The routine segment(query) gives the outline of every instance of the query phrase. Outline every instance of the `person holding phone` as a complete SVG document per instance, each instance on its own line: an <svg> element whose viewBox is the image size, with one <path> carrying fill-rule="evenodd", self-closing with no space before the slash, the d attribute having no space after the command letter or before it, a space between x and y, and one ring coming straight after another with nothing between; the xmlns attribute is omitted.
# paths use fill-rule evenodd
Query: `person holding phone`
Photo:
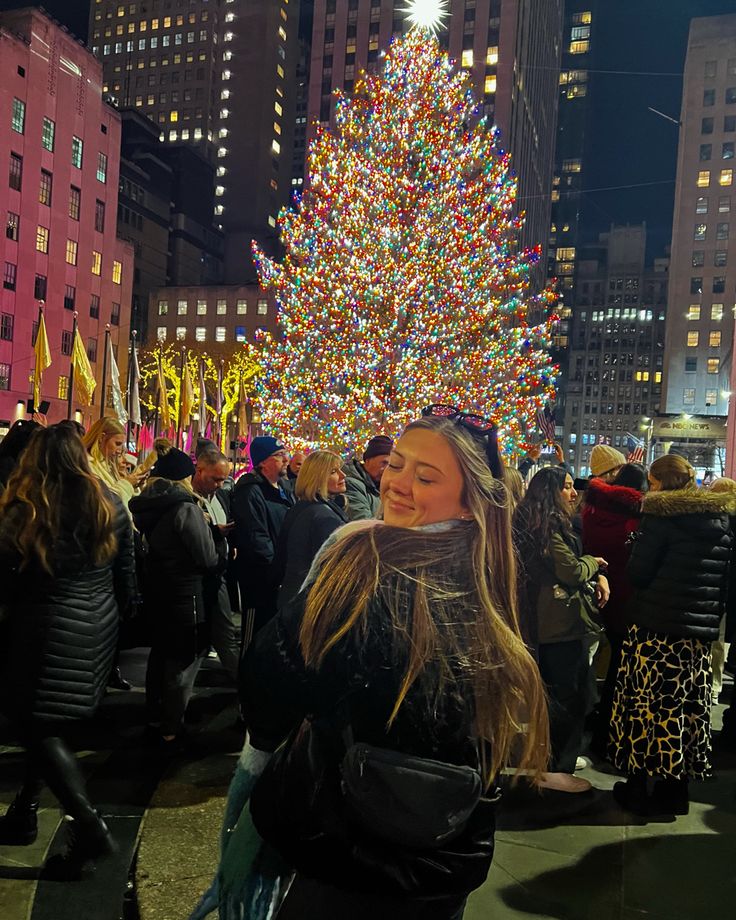
<svg viewBox="0 0 736 920"><path fill-rule="evenodd" d="M83 441L90 456L90 463L93 473L120 497L127 509L130 500L148 475L145 471L137 469L126 475L120 473L117 461L125 446L125 429L119 421L111 417L104 417L94 423L84 437Z"/></svg>

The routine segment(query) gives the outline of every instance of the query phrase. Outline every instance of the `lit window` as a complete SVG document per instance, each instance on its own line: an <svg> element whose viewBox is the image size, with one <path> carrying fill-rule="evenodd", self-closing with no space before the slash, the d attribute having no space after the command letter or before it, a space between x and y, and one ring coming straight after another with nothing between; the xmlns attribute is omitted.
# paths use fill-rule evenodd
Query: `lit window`
<svg viewBox="0 0 736 920"><path fill-rule="evenodd" d="M227 301L224 299L218 299L216 303L216 311L217 315L226 315L227 311Z"/></svg>
<svg viewBox="0 0 736 920"><path fill-rule="evenodd" d="M274 109L276 113L278 116L282 116L283 112L283 110L281 104L277 101L275 101L274 105Z"/></svg>
<svg viewBox="0 0 736 920"><path fill-rule="evenodd" d="M280 78L284 78L285 74L283 67L279 64L277 64L277 74Z"/></svg>
<svg viewBox="0 0 736 920"><path fill-rule="evenodd" d="M199 326L195 328L195 340L198 342L202 342L206 341L206 327Z"/></svg>
<svg viewBox="0 0 736 920"><path fill-rule="evenodd" d="M166 340L167 334L167 327L157 327L157 341L162 342Z"/></svg>
<svg viewBox="0 0 736 920"><path fill-rule="evenodd" d="M168 300L158 300L158 315L168 315Z"/></svg>
<svg viewBox="0 0 736 920"><path fill-rule="evenodd" d="M280 151L280 144L275 138L274 140L273 138L271 147L272 153L279 155Z"/></svg>
<svg viewBox="0 0 736 920"><path fill-rule="evenodd" d="M697 241L704 241L706 238L707 230L707 226L705 223L695 224L693 239Z"/></svg>
<svg viewBox="0 0 736 920"><path fill-rule="evenodd" d="M54 148L55 130L55 122L47 117L44 117L42 127L42 145L46 150L53 152Z"/></svg>
<svg viewBox="0 0 736 920"><path fill-rule="evenodd" d="M662 372L660 371L656 371L654 377L654 381L656 384L660 384L662 380Z"/></svg>
<svg viewBox="0 0 736 920"><path fill-rule="evenodd" d="M696 214L708 214L708 197L698 197L696 203Z"/></svg>
<svg viewBox="0 0 736 920"><path fill-rule="evenodd" d="M220 196L224 195L225 191L225 187L221 185L217 185L215 189L215 194L216 196Z"/></svg>
<svg viewBox="0 0 736 920"><path fill-rule="evenodd" d="M581 173L581 160L577 158L567 159L563 160L562 167L563 172L568 173Z"/></svg>
<svg viewBox="0 0 736 920"><path fill-rule="evenodd" d="M267 311L268 303L266 299L260 298L257 302L257 315L266 315Z"/></svg>
<svg viewBox="0 0 736 920"><path fill-rule="evenodd" d="M276 220L274 216L273 215L269 215L268 219L268 223L270 227L275 228L276 226Z"/></svg>
<svg viewBox="0 0 736 920"><path fill-rule="evenodd" d="M496 75L489 75L485 77L484 86L484 94L492 94L496 92L497 84L497 79Z"/></svg>
<svg viewBox="0 0 736 920"><path fill-rule="evenodd" d="M708 358L707 361L707 374L718 374L720 369L720 358Z"/></svg>
<svg viewBox="0 0 736 920"><path fill-rule="evenodd" d="M92 265L91 270L93 274L97 275L101 275L102 257L102 253L92 250Z"/></svg>
<svg viewBox="0 0 736 920"><path fill-rule="evenodd" d="M498 61L498 46L489 46L487 50L486 65L492 66L497 65Z"/></svg>
<svg viewBox="0 0 736 920"><path fill-rule="evenodd" d="M287 34L283 27L279 25L278 33L279 37L284 41L288 40L287 39Z"/></svg>
<svg viewBox="0 0 736 920"><path fill-rule="evenodd" d="M11 125L12 130L23 135L24 132L25 116L25 104L21 99L13 98Z"/></svg>
<svg viewBox="0 0 736 920"><path fill-rule="evenodd" d="M67 239L66 246L66 262L71 265L76 265L77 263L78 244L76 240Z"/></svg>
<svg viewBox="0 0 736 920"><path fill-rule="evenodd" d="M57 394L57 398L62 399L68 399L68 386L69 380L68 376L64 375L58 377Z"/></svg>
<svg viewBox="0 0 736 920"><path fill-rule="evenodd" d="M113 283L117 284L121 284L122 278L122 262L114 260L113 262L112 275L112 279Z"/></svg>
<svg viewBox="0 0 736 920"><path fill-rule="evenodd" d="M462 67L471 68L473 65L473 49L467 49L462 51L461 64Z"/></svg>
<svg viewBox="0 0 736 920"><path fill-rule="evenodd" d="M568 247L564 248L558 248L556 251L556 259L559 261L567 261L574 260L576 255L576 249L573 247Z"/></svg>
<svg viewBox="0 0 736 920"><path fill-rule="evenodd" d="M691 321L699 321L701 314L701 308L700 304L690 304L689 309L687 316L687 319Z"/></svg>
<svg viewBox="0 0 736 920"><path fill-rule="evenodd" d="M697 347L699 343L699 331L689 331L687 334L687 347Z"/></svg>
<svg viewBox="0 0 736 920"><path fill-rule="evenodd" d="M72 140L72 165L78 168L82 168L83 152L83 141L79 138L73 135Z"/></svg>
<svg viewBox="0 0 736 920"><path fill-rule="evenodd" d="M178 300L177 305L177 315L186 315L188 310L188 301L184 299Z"/></svg>
<svg viewBox="0 0 736 920"><path fill-rule="evenodd" d="M236 314L243 315L247 314L247 300L237 300L236 305Z"/></svg>
<svg viewBox="0 0 736 920"><path fill-rule="evenodd" d="M215 329L215 341L221 343L226 341L226 327L217 326Z"/></svg>
<svg viewBox="0 0 736 920"><path fill-rule="evenodd" d="M178 122L178 111L173 109L170 113L170 121L173 123Z"/></svg>
<svg viewBox="0 0 736 920"><path fill-rule="evenodd" d="M705 402L707 406L711 406L716 405L718 391L715 389L706 389Z"/></svg>
<svg viewBox="0 0 736 920"><path fill-rule="evenodd" d="M709 332L709 347L721 347L721 331L719 330Z"/></svg>
<svg viewBox="0 0 736 920"><path fill-rule="evenodd" d="M235 331L235 336L236 342L246 342L246 332L245 327L241 326L236 326Z"/></svg>
<svg viewBox="0 0 736 920"><path fill-rule="evenodd" d="M107 156L103 153L99 152L98 157L96 175L97 179L102 183L106 183L107 165Z"/></svg>
<svg viewBox="0 0 736 920"><path fill-rule="evenodd" d="M176 338L179 342L185 340L186 336L186 327L176 327Z"/></svg>
<svg viewBox="0 0 736 920"><path fill-rule="evenodd" d="M38 224L37 229L36 250L43 253L48 253L49 237L49 229Z"/></svg>
<svg viewBox="0 0 736 920"><path fill-rule="evenodd" d="M733 169L730 168L721 170L719 176L719 185L724 186L731 186L733 182Z"/></svg>
<svg viewBox="0 0 736 920"><path fill-rule="evenodd" d="M569 48L569 54L580 54L588 52L590 43L589 40L578 40L576 41L571 41Z"/></svg>
<svg viewBox="0 0 736 920"><path fill-rule="evenodd" d="M695 388L684 388L683 391L683 404L689 406L694 405L695 401Z"/></svg>
<svg viewBox="0 0 736 920"><path fill-rule="evenodd" d="M281 135L281 128L278 122L274 122L273 124L273 128L274 132L278 135Z"/></svg>
<svg viewBox="0 0 736 920"><path fill-rule="evenodd" d="M708 187L710 183L710 170L701 170L698 172L697 183L697 187L703 188L704 187Z"/></svg>
<svg viewBox="0 0 736 920"><path fill-rule="evenodd" d="M723 316L723 310L724 306L723 303L713 303L711 307L711 320L716 321L721 321Z"/></svg>

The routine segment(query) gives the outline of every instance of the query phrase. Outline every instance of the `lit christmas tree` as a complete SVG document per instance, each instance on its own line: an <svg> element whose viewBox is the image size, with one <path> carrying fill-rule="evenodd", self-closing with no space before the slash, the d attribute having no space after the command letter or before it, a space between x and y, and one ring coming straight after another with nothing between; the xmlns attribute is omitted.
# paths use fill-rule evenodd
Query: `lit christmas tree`
<svg viewBox="0 0 736 920"><path fill-rule="evenodd" d="M259 384L262 417L268 429L288 439L290 446L328 446L358 449L375 433L395 434L428 403L449 403L494 419L505 451L519 450L534 427L535 412L553 396L554 369L547 354L554 296L548 289L535 297L530 293L529 268L539 260L540 248L521 252L518 241L522 218L514 215L517 181L510 171L510 157L499 148L497 133L479 116L466 74L456 69L429 30L416 27L390 47L380 76L361 75L351 100L338 94L335 133L320 129L309 153L309 187L296 208L280 216L286 258L278 265L254 247L262 284L275 290L283 336L274 340L264 335Z"/></svg>

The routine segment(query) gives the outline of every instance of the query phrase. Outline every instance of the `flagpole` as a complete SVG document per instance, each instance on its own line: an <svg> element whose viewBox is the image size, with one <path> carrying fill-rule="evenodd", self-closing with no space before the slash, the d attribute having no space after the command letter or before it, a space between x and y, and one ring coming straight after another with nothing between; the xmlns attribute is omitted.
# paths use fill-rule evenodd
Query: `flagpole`
<svg viewBox="0 0 736 920"><path fill-rule="evenodd" d="M180 376L179 405L178 410L176 440L176 447L180 448L181 445L180 440L182 425L182 420L184 377L184 369L186 352L186 348L182 348L181 353Z"/></svg>
<svg viewBox="0 0 736 920"><path fill-rule="evenodd" d="M73 394L74 378L74 344L76 339L77 329L78 312L74 310L73 317L72 342L72 349L70 363L70 368L68 382L67 418L69 421L72 417Z"/></svg>
<svg viewBox="0 0 736 920"><path fill-rule="evenodd" d="M217 415L217 443L221 450L222 447L222 408L223 396L222 392L224 372L224 358L221 357L219 362L218 373Z"/></svg>
<svg viewBox="0 0 736 920"><path fill-rule="evenodd" d="M135 342L137 334L137 330L131 330L131 350L127 370L127 379L126 383L127 395L127 412L128 418L126 426L126 443L130 444L130 437L132 422L131 423L132 407L132 395L131 391L132 377L132 370L133 358L135 350Z"/></svg>
<svg viewBox="0 0 736 920"><path fill-rule="evenodd" d="M39 299L38 303L37 326L36 336L38 336L40 330L41 322L43 315L43 308L45 304L44 299ZM35 405L35 399L34 397L33 406L33 411L38 413L38 406ZM33 344L35 349L36 344L34 340ZM41 395L39 386L39 399Z"/></svg>
<svg viewBox="0 0 736 920"><path fill-rule="evenodd" d="M106 383L108 364L108 353L110 345L110 324L106 324L102 379L100 406L100 419L104 418L106 399Z"/></svg>

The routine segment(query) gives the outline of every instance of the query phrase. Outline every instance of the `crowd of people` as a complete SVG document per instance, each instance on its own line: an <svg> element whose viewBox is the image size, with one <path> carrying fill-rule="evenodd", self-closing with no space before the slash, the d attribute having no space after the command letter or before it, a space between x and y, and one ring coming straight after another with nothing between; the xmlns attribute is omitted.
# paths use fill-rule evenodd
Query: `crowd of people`
<svg viewBox="0 0 736 920"><path fill-rule="evenodd" d="M145 687L148 740L166 755L187 754L186 713L203 660L214 653L238 696L246 738L226 806L223 840L238 878L221 871L196 916L219 907L221 916L300 918L374 917L460 920L469 893L483 882L493 857L495 812L504 773L539 790L585 795L592 785L578 774L585 753L609 762L622 776L612 792L621 809L640 816L687 814L690 782L711 772L711 711L734 627L736 482L725 478L699 488L687 459L668 453L644 468L605 444L592 449L590 480L574 482L558 447L555 464L537 468L537 447L515 469L502 464L492 421L449 405L426 407L396 440L379 433L349 462L331 450L294 451L267 433L250 442L251 470L234 479L230 462L212 441L199 440L194 458L162 438L143 462L127 452L125 430L115 419L102 418L86 432L74 422L19 421L0 444L0 703L28 757L26 779L0 824L0 844L25 845L36 839L39 792L45 782L71 819L66 853L48 860L45 871L58 878L78 878L115 850L115 840L91 801L66 739L70 725L90 718L108 687L127 687L117 665L121 644L150 646ZM736 744L736 713L726 711L720 744Z"/></svg>

